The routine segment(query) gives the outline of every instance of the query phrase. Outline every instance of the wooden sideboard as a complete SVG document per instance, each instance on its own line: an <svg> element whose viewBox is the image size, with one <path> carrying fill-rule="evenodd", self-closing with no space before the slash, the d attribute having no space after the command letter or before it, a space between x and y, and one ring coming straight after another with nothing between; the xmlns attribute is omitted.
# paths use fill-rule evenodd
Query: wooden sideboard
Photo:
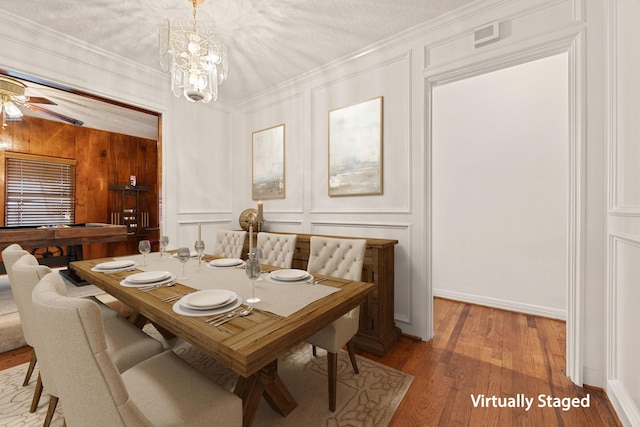
<svg viewBox="0 0 640 427"><path fill-rule="evenodd" d="M378 356L383 356L397 341L401 331L395 326L394 317L394 250L397 240L375 239L366 238L367 244L361 280L376 285L361 307L359 331L355 338L355 347ZM292 268L302 269L306 270L310 251L310 234L297 234L296 247L293 260ZM248 251L248 236L243 251L245 255ZM325 237L355 238L359 237L331 236ZM254 233L255 241L257 233Z"/></svg>

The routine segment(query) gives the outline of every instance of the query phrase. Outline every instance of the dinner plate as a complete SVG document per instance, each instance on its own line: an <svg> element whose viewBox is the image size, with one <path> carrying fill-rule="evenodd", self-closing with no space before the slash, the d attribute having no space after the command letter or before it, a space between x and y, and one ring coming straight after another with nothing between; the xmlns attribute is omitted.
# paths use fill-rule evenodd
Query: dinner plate
<svg viewBox="0 0 640 427"><path fill-rule="evenodd" d="M126 279L129 283L146 284L153 283L161 281L171 276L171 273L167 271L147 271L145 272L139 273L128 276Z"/></svg>
<svg viewBox="0 0 640 427"><path fill-rule="evenodd" d="M116 261L105 262L97 264L94 268L97 270L106 270L106 271L125 268L131 267L135 265L135 261L131 260L114 260Z"/></svg>
<svg viewBox="0 0 640 427"><path fill-rule="evenodd" d="M280 281L287 281L285 282L294 281L298 281L306 279L309 275L308 271L297 269L284 269L282 270L275 270L270 273L270 278Z"/></svg>
<svg viewBox="0 0 640 427"><path fill-rule="evenodd" d="M233 267L241 265L243 262L243 260L236 258L223 258L219 259L213 260L208 263L212 266L217 267Z"/></svg>
<svg viewBox="0 0 640 427"><path fill-rule="evenodd" d="M226 313L240 306L243 302L243 297L238 295L236 299L230 303L226 305L212 309L206 310L199 310L190 308L186 306L185 307L184 298L188 296L187 294L186 296L177 301L172 307L174 312L181 315L192 317L209 316Z"/></svg>
<svg viewBox="0 0 640 427"><path fill-rule="evenodd" d="M145 283L137 283L128 281L128 277L120 282L120 285L126 287L141 287L153 285L158 285L158 286L166 284L176 280L176 275L172 274L170 274L170 276L163 280L157 282Z"/></svg>
<svg viewBox="0 0 640 427"><path fill-rule="evenodd" d="M185 296L183 300L184 305L188 308L201 310L206 309L212 309L220 307L230 303L236 299L237 299L237 293L228 290L216 289L210 289L208 290L196 291Z"/></svg>
<svg viewBox="0 0 640 427"><path fill-rule="evenodd" d="M262 277L267 281L279 285L295 285L308 284L314 280L314 276L310 274L302 279L296 280L282 280L274 279L270 274L266 274Z"/></svg>

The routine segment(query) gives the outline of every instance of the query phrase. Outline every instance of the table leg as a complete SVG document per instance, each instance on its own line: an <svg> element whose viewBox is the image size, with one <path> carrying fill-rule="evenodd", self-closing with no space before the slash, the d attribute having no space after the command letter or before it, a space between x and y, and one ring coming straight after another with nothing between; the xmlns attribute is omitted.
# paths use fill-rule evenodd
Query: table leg
<svg viewBox="0 0 640 427"><path fill-rule="evenodd" d="M257 410L262 395L272 408L283 416L287 416L297 405L294 399L277 373L277 360L275 360L253 376L247 378L239 377L234 393L242 399L243 403L243 426L251 426Z"/></svg>

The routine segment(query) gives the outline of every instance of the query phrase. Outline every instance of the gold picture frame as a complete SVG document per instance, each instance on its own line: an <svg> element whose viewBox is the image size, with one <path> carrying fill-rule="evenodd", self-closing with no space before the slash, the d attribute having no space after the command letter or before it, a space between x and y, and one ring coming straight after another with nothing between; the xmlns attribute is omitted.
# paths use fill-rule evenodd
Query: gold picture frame
<svg viewBox="0 0 640 427"><path fill-rule="evenodd" d="M328 187L328 196L378 195L383 193L383 148L382 144L383 126L383 96L348 106L339 108L329 111L329 134Z"/></svg>
<svg viewBox="0 0 640 427"><path fill-rule="evenodd" d="M285 125L281 124L272 127L256 131L252 133L252 200L281 199L285 197Z"/></svg>

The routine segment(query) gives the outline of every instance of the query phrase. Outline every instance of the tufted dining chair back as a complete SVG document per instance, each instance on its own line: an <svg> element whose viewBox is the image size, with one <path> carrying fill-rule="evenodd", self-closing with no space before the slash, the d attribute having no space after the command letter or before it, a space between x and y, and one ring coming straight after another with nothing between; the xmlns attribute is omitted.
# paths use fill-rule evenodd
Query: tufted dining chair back
<svg viewBox="0 0 640 427"><path fill-rule="evenodd" d="M172 425L242 425L242 402L238 397L214 384L169 350L137 364L121 374L112 359L105 337L104 323L97 302L81 298L64 297L64 284L58 274L48 274L36 286L33 293L33 304L38 327L42 331L44 354L55 363L54 377L59 392L67 425L86 425L110 427Z"/></svg>
<svg viewBox="0 0 640 427"><path fill-rule="evenodd" d="M362 271L366 246L366 240L362 239L344 239L319 236L311 236L310 241L310 251L307 271L312 274L321 274L346 279L360 281L362 275Z"/></svg>
<svg viewBox="0 0 640 427"><path fill-rule="evenodd" d="M245 231L222 230L218 230L214 255L227 258L241 258L243 248L247 232Z"/></svg>
<svg viewBox="0 0 640 427"><path fill-rule="evenodd" d="M260 232L257 236L257 248L262 249L263 256L262 261L263 264L275 266L283 268L291 268L297 237L297 235L279 234L274 233Z"/></svg>
<svg viewBox="0 0 640 427"><path fill-rule="evenodd" d="M366 247L366 239L344 239L319 236L312 236L310 240L310 251L307 271L312 274L321 274L350 280L361 281L362 272ZM354 372L358 373L357 363L354 350L353 339L359 328L360 307L356 307L307 339L313 346L314 356L316 346L325 349L327 353L327 360L329 409L334 412L336 408L337 378L337 354L343 346L347 347Z"/></svg>

